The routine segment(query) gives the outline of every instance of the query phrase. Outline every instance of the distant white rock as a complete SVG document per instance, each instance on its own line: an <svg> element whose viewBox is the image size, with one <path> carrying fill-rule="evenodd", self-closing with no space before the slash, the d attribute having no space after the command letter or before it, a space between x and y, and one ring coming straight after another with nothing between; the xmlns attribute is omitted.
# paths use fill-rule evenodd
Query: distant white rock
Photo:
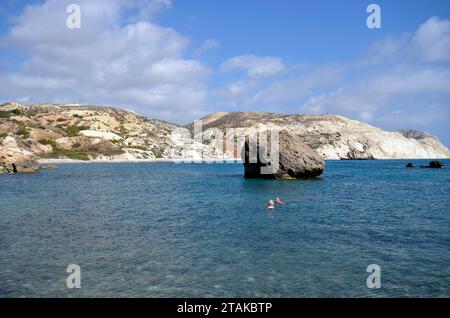
<svg viewBox="0 0 450 318"><path fill-rule="evenodd" d="M110 132L101 131L91 130L84 130L80 131L80 133L81 135L89 137L95 137L110 140L120 140L123 138L118 135L114 133Z"/></svg>

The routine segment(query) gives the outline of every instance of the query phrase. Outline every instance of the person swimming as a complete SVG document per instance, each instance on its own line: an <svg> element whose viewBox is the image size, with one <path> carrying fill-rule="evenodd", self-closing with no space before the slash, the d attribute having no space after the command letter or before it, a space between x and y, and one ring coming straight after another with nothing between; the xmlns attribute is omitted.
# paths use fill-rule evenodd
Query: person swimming
<svg viewBox="0 0 450 318"><path fill-rule="evenodd" d="M277 196L275 202L278 204L283 204L285 203L281 201L280 197Z"/></svg>
<svg viewBox="0 0 450 318"><path fill-rule="evenodd" d="M274 209L274 204L273 200L269 200L268 203L267 209Z"/></svg>

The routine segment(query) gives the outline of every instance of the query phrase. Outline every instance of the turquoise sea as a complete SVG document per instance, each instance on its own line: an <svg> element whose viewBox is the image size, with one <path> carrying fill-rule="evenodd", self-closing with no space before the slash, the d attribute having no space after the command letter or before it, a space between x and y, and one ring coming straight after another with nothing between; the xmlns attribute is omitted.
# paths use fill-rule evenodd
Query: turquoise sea
<svg viewBox="0 0 450 318"><path fill-rule="evenodd" d="M58 170L46 170L35 175L0 175L0 297L385 297L450 297L450 161L445 161L445 169L405 169L406 161L394 161L327 161L325 174L320 179L287 181L244 179L242 164L178 164L172 163L60 164ZM70 263L81 266L81 289L66 288L66 268ZM381 269L381 289L369 289L366 285L368 264L378 264ZM267 201L279 195L286 204L269 212L266 208ZM415 165L426 164L426 160L414 161Z"/></svg>

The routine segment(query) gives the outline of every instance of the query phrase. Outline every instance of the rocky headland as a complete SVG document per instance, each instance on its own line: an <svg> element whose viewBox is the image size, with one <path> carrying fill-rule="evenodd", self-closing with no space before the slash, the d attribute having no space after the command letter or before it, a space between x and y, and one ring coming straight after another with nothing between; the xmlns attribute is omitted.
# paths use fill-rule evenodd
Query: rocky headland
<svg viewBox="0 0 450 318"><path fill-rule="evenodd" d="M412 130L388 132L361 122L334 115L288 115L272 113L224 112L210 114L202 119L203 138L193 139L175 134L179 129L193 130L193 124L182 126L155 119L150 119L139 115L132 111L109 107L90 105L83 106L75 105L5 103L0 106L0 173L4 171L30 172L38 170L38 161L67 159L85 161L99 160L118 161L152 160L219 159L240 158L240 150L233 139L225 137L223 143L230 152L219 151L214 145L210 131L224 132L229 128L243 128L242 133L250 133L254 127L277 128L290 134L316 152L324 159L431 159L450 158L450 152L436 137L423 132Z"/></svg>
<svg viewBox="0 0 450 318"><path fill-rule="evenodd" d="M202 119L204 130L211 128L218 128L222 130L240 127L249 128L261 125L287 130L301 138L304 142L321 155L324 159L331 160L376 159L435 159L450 158L450 151L434 136L427 133L415 130L403 130L396 132L389 132L362 122L335 115L289 115L274 113L251 112L212 113Z"/></svg>

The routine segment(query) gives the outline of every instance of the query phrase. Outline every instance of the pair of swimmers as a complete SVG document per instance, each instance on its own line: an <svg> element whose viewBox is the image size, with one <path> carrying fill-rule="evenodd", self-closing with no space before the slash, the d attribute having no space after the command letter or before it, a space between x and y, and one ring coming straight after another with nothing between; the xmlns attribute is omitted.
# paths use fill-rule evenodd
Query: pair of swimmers
<svg viewBox="0 0 450 318"><path fill-rule="evenodd" d="M267 209L274 209L275 205L274 206L274 202L273 200L269 200L268 204ZM285 203L281 201L280 197L277 196L275 200L275 203L278 204L283 204Z"/></svg>

